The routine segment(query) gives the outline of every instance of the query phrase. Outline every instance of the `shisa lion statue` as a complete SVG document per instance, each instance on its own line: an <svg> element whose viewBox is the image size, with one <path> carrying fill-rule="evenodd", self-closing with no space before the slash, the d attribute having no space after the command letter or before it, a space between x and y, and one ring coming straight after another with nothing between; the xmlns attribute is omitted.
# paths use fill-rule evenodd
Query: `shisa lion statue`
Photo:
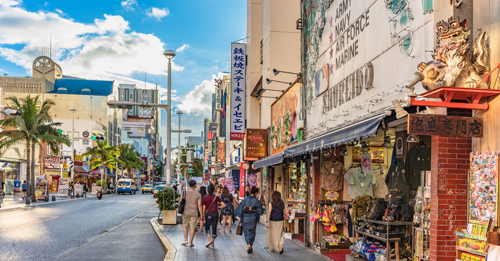
<svg viewBox="0 0 500 261"><path fill-rule="evenodd" d="M418 69L423 75L420 76L423 87L428 91L445 86L474 88L484 78L480 76L489 72L487 62L486 33L484 32L478 35L473 45L473 52L472 59L469 55L469 51L470 45L468 41L471 32L467 30L467 20L454 19L450 17L447 22L441 21L436 24L437 34L437 47L434 51L433 57L433 61L418 64ZM481 88L488 88L487 80L478 85Z"/></svg>

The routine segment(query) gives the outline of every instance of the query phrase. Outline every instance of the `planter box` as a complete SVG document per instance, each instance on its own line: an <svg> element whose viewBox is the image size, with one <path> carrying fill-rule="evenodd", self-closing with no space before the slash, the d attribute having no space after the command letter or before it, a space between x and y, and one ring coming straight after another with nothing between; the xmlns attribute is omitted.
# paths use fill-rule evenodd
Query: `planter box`
<svg viewBox="0 0 500 261"><path fill-rule="evenodd" d="M176 225L177 223L177 210L163 210L162 213L162 224L165 225Z"/></svg>

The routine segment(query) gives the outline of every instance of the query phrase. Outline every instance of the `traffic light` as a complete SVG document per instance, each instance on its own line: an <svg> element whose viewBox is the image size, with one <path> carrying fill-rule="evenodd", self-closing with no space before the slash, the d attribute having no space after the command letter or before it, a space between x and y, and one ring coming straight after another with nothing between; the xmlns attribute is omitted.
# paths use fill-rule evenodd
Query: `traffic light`
<svg viewBox="0 0 500 261"><path fill-rule="evenodd" d="M90 138L93 140L105 140L105 137L101 135L94 135Z"/></svg>
<svg viewBox="0 0 500 261"><path fill-rule="evenodd" d="M194 152L192 151L187 151L187 158L186 162L189 163L193 163L194 157Z"/></svg>
<svg viewBox="0 0 500 261"><path fill-rule="evenodd" d="M193 166L194 165L190 164L188 166L188 172L191 174L193 171Z"/></svg>

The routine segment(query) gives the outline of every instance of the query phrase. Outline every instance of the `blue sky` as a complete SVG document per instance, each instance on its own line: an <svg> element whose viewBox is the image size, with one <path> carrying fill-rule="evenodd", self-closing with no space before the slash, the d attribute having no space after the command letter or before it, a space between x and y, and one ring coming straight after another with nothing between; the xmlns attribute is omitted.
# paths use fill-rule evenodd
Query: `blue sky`
<svg viewBox="0 0 500 261"><path fill-rule="evenodd" d="M182 121L182 128L191 128L194 134L199 135L203 128L203 119L210 116L210 101L213 90L213 78L220 77L221 73L229 71L230 43L246 36L246 0L180 0L160 1L130 0L70 1L0 0L0 74L16 77L30 76L32 60L43 53L48 46L52 35L52 57L62 68L63 74L91 79L115 80L115 85L122 83L135 83L139 87L143 87L146 72L146 88L152 88L158 84L162 98L166 104L167 60L162 55L163 50L172 49L178 53L174 61L172 76L173 100L174 111L180 108L185 112ZM163 135L167 132L165 112L162 118ZM173 138L173 143L177 144L177 137Z"/></svg>

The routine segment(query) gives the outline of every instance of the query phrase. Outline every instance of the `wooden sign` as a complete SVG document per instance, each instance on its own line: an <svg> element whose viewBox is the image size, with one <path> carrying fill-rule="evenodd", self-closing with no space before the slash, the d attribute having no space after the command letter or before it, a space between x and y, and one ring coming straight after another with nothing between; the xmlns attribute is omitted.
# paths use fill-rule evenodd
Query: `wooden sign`
<svg viewBox="0 0 500 261"><path fill-rule="evenodd" d="M484 127L482 118L474 117L446 116L448 115L432 115L410 114L408 116L408 122L407 126L408 134L431 135L447 136L472 137L483 138L483 129Z"/></svg>

